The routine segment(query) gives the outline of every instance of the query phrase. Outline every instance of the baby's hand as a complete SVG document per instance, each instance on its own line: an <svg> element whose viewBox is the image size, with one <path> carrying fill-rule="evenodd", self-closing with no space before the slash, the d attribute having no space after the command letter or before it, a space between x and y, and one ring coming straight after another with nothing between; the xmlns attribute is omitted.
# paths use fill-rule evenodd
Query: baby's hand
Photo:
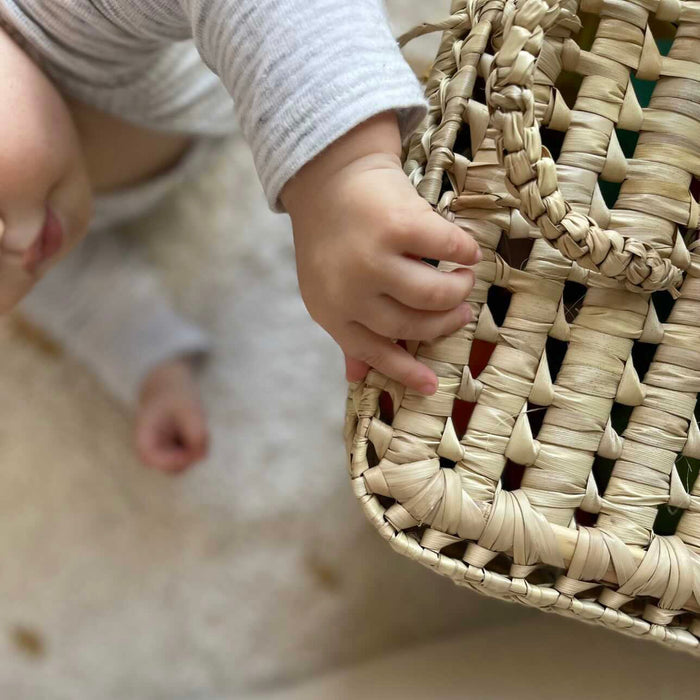
<svg viewBox="0 0 700 700"><path fill-rule="evenodd" d="M161 364L151 371L143 382L136 419L136 446L138 454L145 464L167 472L179 472L206 457L208 445L208 435L205 415L190 363L185 359L175 359Z"/></svg>
<svg viewBox="0 0 700 700"><path fill-rule="evenodd" d="M469 304L463 303L475 283L472 271L464 268L448 273L439 271L419 258L438 259L471 266L482 257L476 242L468 233L437 215L411 184L401 168L399 130L394 113L384 113L360 125L309 163L284 188L281 200L292 218L300 292L310 314L335 340L346 355L346 377L350 382L364 378L370 366L416 391L430 395L437 389L437 375L391 339L428 340L451 333L472 320Z"/></svg>

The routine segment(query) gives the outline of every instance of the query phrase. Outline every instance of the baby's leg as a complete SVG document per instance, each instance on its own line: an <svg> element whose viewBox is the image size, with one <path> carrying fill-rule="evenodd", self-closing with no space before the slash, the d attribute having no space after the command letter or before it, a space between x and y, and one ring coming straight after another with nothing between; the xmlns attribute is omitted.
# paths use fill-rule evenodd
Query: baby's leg
<svg viewBox="0 0 700 700"><path fill-rule="evenodd" d="M163 469L177 470L202 457L206 449L206 426L198 393L187 358L202 357L209 348L209 340L204 332L176 313L150 267L127 241L112 230L91 233L74 251L52 268L18 308L29 322L39 327L93 371L111 393L123 402L137 406L137 446L144 462Z"/></svg>

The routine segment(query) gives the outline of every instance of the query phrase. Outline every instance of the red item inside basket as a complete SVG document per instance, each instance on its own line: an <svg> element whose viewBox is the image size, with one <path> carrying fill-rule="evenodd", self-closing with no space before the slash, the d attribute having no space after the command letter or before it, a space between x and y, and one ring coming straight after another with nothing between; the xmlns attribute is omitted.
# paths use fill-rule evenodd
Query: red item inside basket
<svg viewBox="0 0 700 700"><path fill-rule="evenodd" d="M472 344L469 360L469 368L473 377L477 377L487 365L492 353L495 348L495 344L475 339ZM467 427L475 406L474 402L467 402L459 399L455 399L452 414L452 420L457 436L460 438L466 433Z"/></svg>
<svg viewBox="0 0 700 700"><path fill-rule="evenodd" d="M477 377L487 365L496 344L474 339L472 346L469 361L469 368L473 377ZM456 433L460 437L466 432L467 426L475 405L474 403L466 402L456 398L453 407L452 418ZM380 414L384 422L391 424L394 416L394 409L393 402L389 393L384 390L380 395L379 400ZM400 339L397 344L406 349L406 342Z"/></svg>

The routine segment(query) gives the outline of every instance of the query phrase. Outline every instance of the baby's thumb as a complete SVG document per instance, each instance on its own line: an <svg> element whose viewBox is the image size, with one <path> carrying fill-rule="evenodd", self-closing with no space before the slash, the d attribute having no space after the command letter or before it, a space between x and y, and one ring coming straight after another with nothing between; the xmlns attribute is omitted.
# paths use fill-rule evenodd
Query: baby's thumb
<svg viewBox="0 0 700 700"><path fill-rule="evenodd" d="M362 380L365 378L370 368L368 364L350 357L344 353L345 357L346 371L346 378L348 382L354 382Z"/></svg>

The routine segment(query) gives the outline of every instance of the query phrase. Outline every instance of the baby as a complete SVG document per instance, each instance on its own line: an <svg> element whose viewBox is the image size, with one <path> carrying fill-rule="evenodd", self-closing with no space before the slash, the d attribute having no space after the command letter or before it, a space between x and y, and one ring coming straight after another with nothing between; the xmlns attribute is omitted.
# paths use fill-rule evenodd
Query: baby
<svg viewBox="0 0 700 700"><path fill-rule="evenodd" d="M311 317L327 331L344 352L347 380L358 381L372 367L427 396L437 391L437 375L391 339L429 340L452 332L472 319L466 299L475 281L469 266L481 260L478 246L468 233L437 215L415 191L401 168L401 141L426 113L421 88L392 38L380 0L88 0L3 0L0 4L0 65L2 145L0 149L0 311L19 305L24 314L88 364L119 398L136 403L136 443L143 462L166 471L179 471L205 456L208 432L192 368L210 347L205 334L175 313L147 267L117 233L120 226L152 208L175 185L205 168L207 156L234 127L233 104L270 206L291 216L300 292ZM440 272L421 258L448 260L463 266L452 272Z"/></svg>

